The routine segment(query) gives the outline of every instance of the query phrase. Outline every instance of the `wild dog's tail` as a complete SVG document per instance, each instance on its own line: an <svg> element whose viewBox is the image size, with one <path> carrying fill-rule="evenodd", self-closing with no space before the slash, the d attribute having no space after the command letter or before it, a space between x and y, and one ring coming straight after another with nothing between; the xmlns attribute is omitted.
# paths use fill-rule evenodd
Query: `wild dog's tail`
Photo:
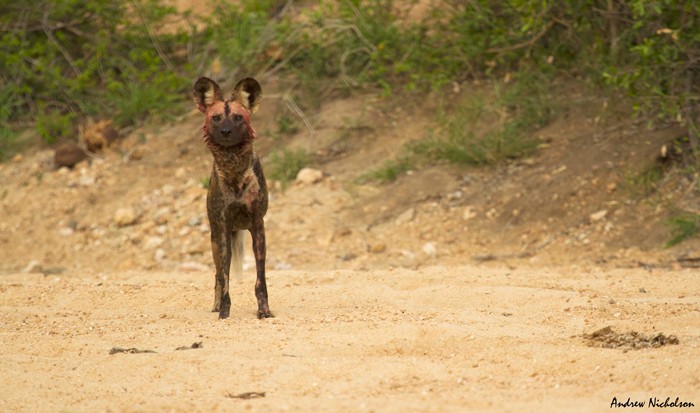
<svg viewBox="0 0 700 413"><path fill-rule="evenodd" d="M241 281L243 277L244 246L244 231L240 230L238 231L234 231L232 243L232 255L231 262L232 272L234 273L237 280Z"/></svg>

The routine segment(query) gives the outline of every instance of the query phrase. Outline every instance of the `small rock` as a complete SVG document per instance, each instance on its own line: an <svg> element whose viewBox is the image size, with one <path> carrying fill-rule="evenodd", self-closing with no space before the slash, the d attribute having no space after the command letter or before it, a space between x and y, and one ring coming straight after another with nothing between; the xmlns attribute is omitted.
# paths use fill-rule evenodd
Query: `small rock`
<svg viewBox="0 0 700 413"><path fill-rule="evenodd" d="M397 217L395 221L396 225L402 225L411 221L415 218L416 213L414 208L409 208L409 209L405 211Z"/></svg>
<svg viewBox="0 0 700 413"><path fill-rule="evenodd" d="M57 168L66 167L72 168L74 166L78 163L87 158L87 154L77 145L73 143L65 143L56 148L54 156L54 162Z"/></svg>
<svg viewBox="0 0 700 413"><path fill-rule="evenodd" d="M115 224L119 227L123 227L125 226L132 225L137 222L138 216L135 210L131 207L124 207L120 208L115 212L114 219Z"/></svg>
<svg viewBox="0 0 700 413"><path fill-rule="evenodd" d="M163 195L169 196L173 194L175 190L174 186L169 184L166 184L162 186L161 190Z"/></svg>
<svg viewBox="0 0 700 413"><path fill-rule="evenodd" d="M422 251L427 255L434 257L437 255L437 251L436 244L433 242L426 242L422 247Z"/></svg>
<svg viewBox="0 0 700 413"><path fill-rule="evenodd" d="M162 261L166 258L167 254L164 249L160 248L158 248L154 253L154 258L157 262L161 262Z"/></svg>
<svg viewBox="0 0 700 413"><path fill-rule="evenodd" d="M461 190L457 190L457 191L451 193L447 195L447 199L450 200L458 200L462 198L463 197L463 193Z"/></svg>
<svg viewBox="0 0 700 413"><path fill-rule="evenodd" d="M335 230L332 236L332 239L334 239L348 236L352 234L352 230L350 228L346 227L342 227L335 229Z"/></svg>
<svg viewBox="0 0 700 413"><path fill-rule="evenodd" d="M566 171L567 167L566 165L561 165L561 166L552 171L552 175L555 175L560 173Z"/></svg>
<svg viewBox="0 0 700 413"><path fill-rule="evenodd" d="M590 221L593 222L597 222L603 220L606 216L608 212L607 210L600 210L590 215Z"/></svg>
<svg viewBox="0 0 700 413"><path fill-rule="evenodd" d="M74 230L73 228L69 227L64 227L59 230L59 234L62 236L66 236L65 237L73 235L75 231Z"/></svg>
<svg viewBox="0 0 700 413"><path fill-rule="evenodd" d="M187 225L191 227L196 227L202 224L202 218L198 216L193 216L195 217L192 217L188 220Z"/></svg>
<svg viewBox="0 0 700 413"><path fill-rule="evenodd" d="M43 273L43 268L38 260L33 260L21 271L24 273Z"/></svg>
<svg viewBox="0 0 700 413"><path fill-rule="evenodd" d="M127 160L131 160L136 161L143 159L147 152L146 149L140 146L138 146L133 148L127 152Z"/></svg>
<svg viewBox="0 0 700 413"><path fill-rule="evenodd" d="M376 243L378 244L374 244L369 247L369 252L374 253L382 253L386 251L386 245L382 243Z"/></svg>
<svg viewBox="0 0 700 413"><path fill-rule="evenodd" d="M496 209L494 208L490 208L486 213L487 220L488 219L492 219L496 217L497 213Z"/></svg>
<svg viewBox="0 0 700 413"><path fill-rule="evenodd" d="M311 168L302 168L298 173L295 182L302 184L313 184L318 182L322 180L323 176L323 172L319 170Z"/></svg>
<svg viewBox="0 0 700 413"><path fill-rule="evenodd" d="M80 177L78 181L78 185L84 187L89 187L94 185L95 183L95 178L92 176L88 175L84 175Z"/></svg>
<svg viewBox="0 0 700 413"><path fill-rule="evenodd" d="M180 271L187 272L204 272L209 270L209 267L203 264L198 263L193 261L187 261L189 262L184 262L180 264L179 269Z"/></svg>
<svg viewBox="0 0 700 413"><path fill-rule="evenodd" d="M357 255L351 252L347 253L345 253L338 256L339 259L344 262L351 261L357 258Z"/></svg>
<svg viewBox="0 0 700 413"><path fill-rule="evenodd" d="M477 214L472 206L466 206L464 210L462 215L462 219L466 221L471 219L477 216Z"/></svg>
<svg viewBox="0 0 700 413"><path fill-rule="evenodd" d="M144 244L144 248L147 249L153 249L158 247L162 245L164 241L165 240L161 237L153 236L152 237L148 237Z"/></svg>
<svg viewBox="0 0 700 413"><path fill-rule="evenodd" d="M274 268L276 270L287 270L292 269L292 265L288 263L283 261L278 261L280 262L275 263Z"/></svg>

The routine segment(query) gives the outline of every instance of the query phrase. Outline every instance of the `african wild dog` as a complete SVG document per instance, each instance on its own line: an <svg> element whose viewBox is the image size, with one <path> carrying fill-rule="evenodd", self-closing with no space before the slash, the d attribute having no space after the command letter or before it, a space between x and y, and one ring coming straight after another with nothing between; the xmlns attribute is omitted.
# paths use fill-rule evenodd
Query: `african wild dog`
<svg viewBox="0 0 700 413"><path fill-rule="evenodd" d="M213 166L207 198L207 210L211 231L212 254L216 269L215 280L215 299L212 311L219 312L219 318L223 319L229 317L231 302L229 291L229 274L232 261L237 274L242 273L244 230L248 230L252 237L257 273L255 292L258 304L258 318L273 317L269 309L265 272L266 247L265 243L264 218L268 205L268 199L266 183L260 162L252 144L256 136L250 121L250 115L256 111L260 102L262 92L259 84L254 78L245 78L236 85L230 99L225 100L217 83L203 76L194 85L193 96L198 109L206 115L203 130L203 141L213 155Z"/></svg>

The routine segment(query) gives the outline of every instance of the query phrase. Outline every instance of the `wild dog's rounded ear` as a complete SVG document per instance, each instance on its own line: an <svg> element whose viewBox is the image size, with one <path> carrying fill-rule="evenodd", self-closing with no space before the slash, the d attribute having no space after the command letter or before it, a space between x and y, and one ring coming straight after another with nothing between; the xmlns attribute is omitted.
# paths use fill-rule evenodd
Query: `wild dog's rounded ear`
<svg viewBox="0 0 700 413"><path fill-rule="evenodd" d="M193 89L193 98L199 110L203 112L216 101L224 99L217 83L211 79L204 77L200 77L196 82Z"/></svg>
<svg viewBox="0 0 700 413"><path fill-rule="evenodd" d="M259 106L262 96L261 86L256 79L248 77L238 82L232 94L231 99L238 102L248 109L252 113L256 112Z"/></svg>

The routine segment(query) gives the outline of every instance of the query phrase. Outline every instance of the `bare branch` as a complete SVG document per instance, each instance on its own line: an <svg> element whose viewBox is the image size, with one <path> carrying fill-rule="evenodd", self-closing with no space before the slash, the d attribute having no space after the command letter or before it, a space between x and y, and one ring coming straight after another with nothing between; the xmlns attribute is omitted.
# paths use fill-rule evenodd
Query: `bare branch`
<svg viewBox="0 0 700 413"><path fill-rule="evenodd" d="M44 32L49 40L57 47L66 60L76 76L80 76L81 72L76 65L73 58L69 53L58 41L51 30L49 30L48 20L50 9L47 9L44 14L42 20L42 24L44 28Z"/></svg>
<svg viewBox="0 0 700 413"><path fill-rule="evenodd" d="M138 11L139 16L146 29L152 44L158 55L168 68L170 70L174 73L176 73L181 76L184 76L182 72L181 72L175 67L167 56L163 51L158 41L153 35L150 24L144 16L143 12L143 8L139 0L132 0L132 3Z"/></svg>
<svg viewBox="0 0 700 413"><path fill-rule="evenodd" d="M555 25L555 21L550 21L539 33L532 38L520 43L514 45L496 48L490 48L485 51L487 53L500 53L512 51L532 46L538 41Z"/></svg>

